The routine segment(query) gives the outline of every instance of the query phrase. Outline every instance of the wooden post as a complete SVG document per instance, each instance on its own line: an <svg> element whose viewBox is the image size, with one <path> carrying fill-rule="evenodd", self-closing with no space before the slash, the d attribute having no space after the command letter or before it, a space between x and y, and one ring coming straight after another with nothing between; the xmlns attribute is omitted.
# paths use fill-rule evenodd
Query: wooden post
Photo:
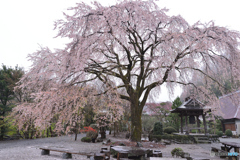
<svg viewBox="0 0 240 160"><path fill-rule="evenodd" d="M199 115L196 116L197 122L197 127L200 128L200 124ZM198 129L198 133L200 133L200 129Z"/></svg>
<svg viewBox="0 0 240 160"><path fill-rule="evenodd" d="M206 122L205 119L205 114L204 113L202 114L204 127L205 135L207 134Z"/></svg>
<svg viewBox="0 0 240 160"><path fill-rule="evenodd" d="M187 123L188 119L187 121L187 116L185 116L185 120L186 128L186 133L184 133L188 135L189 134L188 121Z"/></svg>
<svg viewBox="0 0 240 160"><path fill-rule="evenodd" d="M183 117L182 112L180 116L181 118L181 132L183 135Z"/></svg>

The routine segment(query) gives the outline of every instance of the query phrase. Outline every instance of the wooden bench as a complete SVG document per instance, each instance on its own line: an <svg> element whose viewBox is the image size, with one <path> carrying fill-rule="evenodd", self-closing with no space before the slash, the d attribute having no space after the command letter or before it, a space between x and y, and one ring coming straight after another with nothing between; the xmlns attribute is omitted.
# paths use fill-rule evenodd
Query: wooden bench
<svg viewBox="0 0 240 160"><path fill-rule="evenodd" d="M61 152L63 153L62 157L63 159L67 159L72 158L72 154L83 155L85 155L89 157L94 156L94 154L92 153L88 153L84 152L74 151L62 148L55 148L51 147L53 148L47 147L40 147L42 148L38 148L42 150L41 153L41 155L49 155L50 153L50 151Z"/></svg>
<svg viewBox="0 0 240 160"><path fill-rule="evenodd" d="M94 155L90 157L90 160L105 160L105 158L106 158L104 153L95 153Z"/></svg>
<svg viewBox="0 0 240 160"><path fill-rule="evenodd" d="M228 157L227 154L228 156L228 152L224 150L214 147L211 147L211 151L217 153L218 153L217 156L220 155L220 158L224 158Z"/></svg>
<svg viewBox="0 0 240 160"><path fill-rule="evenodd" d="M153 153L153 155L151 156L156 157L162 157L162 152L158 150L154 150Z"/></svg>
<svg viewBox="0 0 240 160"><path fill-rule="evenodd" d="M100 153L104 153L105 155L105 160L109 160L110 158L110 149L109 151L107 147L102 147Z"/></svg>
<svg viewBox="0 0 240 160"><path fill-rule="evenodd" d="M123 158L128 158L128 152L121 151L117 153L117 160L119 160Z"/></svg>

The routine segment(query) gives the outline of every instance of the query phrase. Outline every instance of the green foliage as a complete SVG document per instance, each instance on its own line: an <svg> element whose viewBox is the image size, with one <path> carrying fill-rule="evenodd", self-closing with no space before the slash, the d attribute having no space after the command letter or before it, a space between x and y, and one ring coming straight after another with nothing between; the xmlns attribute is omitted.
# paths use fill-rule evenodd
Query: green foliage
<svg viewBox="0 0 240 160"><path fill-rule="evenodd" d="M216 129L221 130L223 130L221 121L217 116L216 121Z"/></svg>
<svg viewBox="0 0 240 160"><path fill-rule="evenodd" d="M2 122L0 122L0 125L2 123L3 124L5 129L7 129L5 131L5 135L12 136L17 134L17 127L14 125L13 124L14 119L8 117L4 119L4 123Z"/></svg>
<svg viewBox="0 0 240 160"><path fill-rule="evenodd" d="M91 138L89 137L84 137L80 140L83 142L91 142Z"/></svg>
<svg viewBox="0 0 240 160"><path fill-rule="evenodd" d="M162 135L163 133L163 127L161 122L156 122L154 125L153 131L153 135Z"/></svg>
<svg viewBox="0 0 240 160"><path fill-rule="evenodd" d="M181 120L180 116L176 113L170 113L168 117L165 119L167 120L166 127L169 126L170 126L176 129L177 131L178 132L180 128ZM170 108L175 109L178 107L182 105L182 103L179 97L177 97L173 102L172 107Z"/></svg>
<svg viewBox="0 0 240 160"><path fill-rule="evenodd" d="M232 76L227 77L229 76L225 76L224 80L223 78L223 83L224 87L222 91L222 88L221 90L219 86L213 84L213 86L212 84L210 90L218 97L222 96L223 94L227 94L234 90L235 88L239 88L240 85L239 81L232 81L234 80L229 78ZM221 73L217 74L220 76L222 76Z"/></svg>
<svg viewBox="0 0 240 160"><path fill-rule="evenodd" d="M83 108L84 118L84 126L89 126L94 123L95 123L94 119L95 113L93 109L93 106L89 105L87 105Z"/></svg>
<svg viewBox="0 0 240 160"><path fill-rule="evenodd" d="M177 130L175 128L171 127L167 127L163 129L164 133L171 134L175 132L177 132Z"/></svg>
<svg viewBox="0 0 240 160"><path fill-rule="evenodd" d="M1 110L7 112L7 111L11 111L11 107L8 107L8 102L13 99L15 95L13 90L16 85L16 82L18 82L24 73L23 69L16 66L15 69L8 67L4 65L2 65L2 67L0 70L0 94Z"/></svg>
<svg viewBox="0 0 240 160"><path fill-rule="evenodd" d="M171 141L172 140L176 141L180 143L187 144L191 144L195 142L194 137L190 135L179 135L168 134L164 135L149 135L149 141L153 141L153 140L157 141L161 141L162 139ZM218 136L214 135L216 136L213 135L209 137L212 139L218 139Z"/></svg>
<svg viewBox="0 0 240 160"><path fill-rule="evenodd" d="M155 117L151 116L143 116L142 120L142 124L143 130L149 132L153 129L154 123L158 121L159 120Z"/></svg>
<svg viewBox="0 0 240 160"><path fill-rule="evenodd" d="M215 129L210 129L209 128L208 133L212 134L216 134L219 130L218 129L214 130Z"/></svg>
<svg viewBox="0 0 240 160"><path fill-rule="evenodd" d="M88 137L92 139L96 139L98 136L98 128L96 124L92 124L92 125L89 126L91 127L85 127L83 128L87 128L87 132L86 137Z"/></svg>
<svg viewBox="0 0 240 160"><path fill-rule="evenodd" d="M223 132L221 131L217 131L216 134L220 137L224 136L223 135Z"/></svg>
<svg viewBox="0 0 240 160"><path fill-rule="evenodd" d="M171 151L171 154L174 158L174 156L178 157L182 155L183 154L183 150L180 148L175 148Z"/></svg>
<svg viewBox="0 0 240 160"><path fill-rule="evenodd" d="M199 132L195 129L193 129L189 132L193 133L197 133Z"/></svg>
<svg viewBox="0 0 240 160"><path fill-rule="evenodd" d="M227 137L232 137L232 131L229 129L228 129L225 131L225 135L229 136Z"/></svg>
<svg viewBox="0 0 240 160"><path fill-rule="evenodd" d="M98 130L98 128L97 124L91 124L90 127L96 130Z"/></svg>
<svg viewBox="0 0 240 160"><path fill-rule="evenodd" d="M162 106L166 105L166 102L161 102L160 105Z"/></svg>
<svg viewBox="0 0 240 160"><path fill-rule="evenodd" d="M182 103L179 97L178 97L173 101L172 108L172 109L176 109L178 107L182 105Z"/></svg>
<svg viewBox="0 0 240 160"><path fill-rule="evenodd" d="M96 139L98 137L98 133L93 131L88 131L86 135L86 137L88 137L92 139Z"/></svg>
<svg viewBox="0 0 240 160"><path fill-rule="evenodd" d="M0 120L2 124L1 123L0 130L0 139L3 139L3 136L9 134L7 133L11 130L11 126L3 117L7 117L6 116L12 109L15 105L12 103L14 99L20 101L19 97L16 95L20 93L16 90L15 94L14 92L14 88L16 85L16 81L17 83L24 73L22 69L17 66L13 69L13 68L2 65L2 68L0 68L0 112L1 112L0 116L4 116L2 117L0 117L1 118L3 118L3 120Z"/></svg>

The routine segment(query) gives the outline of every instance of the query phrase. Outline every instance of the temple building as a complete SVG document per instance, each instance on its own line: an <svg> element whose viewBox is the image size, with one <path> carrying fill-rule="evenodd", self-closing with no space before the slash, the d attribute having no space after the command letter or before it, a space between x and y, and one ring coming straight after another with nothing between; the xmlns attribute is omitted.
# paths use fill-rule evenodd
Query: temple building
<svg viewBox="0 0 240 160"><path fill-rule="evenodd" d="M180 106L177 108L173 110L171 110L171 113L178 113L181 118L181 132L183 135L183 126L185 122L185 134L189 134L190 130L193 129L197 129L200 133L200 129L205 129L204 130L205 134L207 134L206 118L206 114L211 111L211 108L207 106L206 106L201 102L195 98L193 96L192 98L188 97L189 98L186 98L184 103ZM200 121L199 117L201 116L202 118L204 127L202 128L200 126ZM197 123L197 127L193 128L190 128L188 122L191 124L193 124Z"/></svg>
<svg viewBox="0 0 240 160"><path fill-rule="evenodd" d="M221 119L221 120L223 128L223 132L225 132L225 130L230 129L234 135L240 135L240 91L237 91L220 97L219 98L220 111L216 114L223 119Z"/></svg>

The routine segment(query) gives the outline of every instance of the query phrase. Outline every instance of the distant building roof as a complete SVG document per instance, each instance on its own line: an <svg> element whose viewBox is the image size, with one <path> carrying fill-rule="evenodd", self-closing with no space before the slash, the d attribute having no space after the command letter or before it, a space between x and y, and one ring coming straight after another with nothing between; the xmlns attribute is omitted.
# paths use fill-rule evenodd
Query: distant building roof
<svg viewBox="0 0 240 160"><path fill-rule="evenodd" d="M236 92L222 96L223 97L219 97L220 105L221 115L223 119L231 119L233 118L240 119L240 91L236 91Z"/></svg>

